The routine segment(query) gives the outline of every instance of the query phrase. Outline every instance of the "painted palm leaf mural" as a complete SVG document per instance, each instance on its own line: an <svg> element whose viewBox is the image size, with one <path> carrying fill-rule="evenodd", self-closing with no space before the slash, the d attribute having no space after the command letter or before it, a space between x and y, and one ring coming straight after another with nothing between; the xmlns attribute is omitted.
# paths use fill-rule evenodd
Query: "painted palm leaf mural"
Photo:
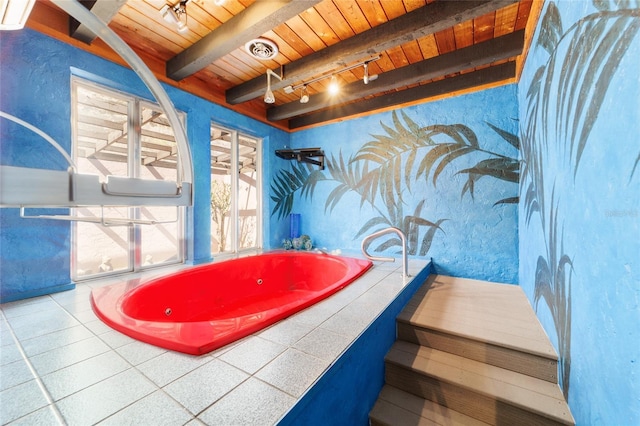
<svg viewBox="0 0 640 426"><path fill-rule="evenodd" d="M385 134L370 135L374 139L366 143L351 157L345 159L341 151L337 156L331 155L326 159L327 172L313 171L309 165L293 164L292 170L280 170L271 186L271 197L275 204L272 214L284 219L292 210L295 193L303 197L312 197L316 186L322 182L330 182L335 186L325 200L325 212L331 213L347 193L359 195L361 208L366 205L376 212L375 216L366 221L354 236L354 240L374 231L391 226L401 229L407 237L409 254L424 256L428 253L436 233L445 232L444 225L453 218L428 218L423 212L428 201L416 187L425 184L436 186L445 169L457 170L454 174L463 178L464 183L461 189L461 198L468 194L473 200L476 182L482 178L496 179L515 185L514 192L519 180L519 163L517 159L485 149L472 129L462 124L420 126L403 111L399 115L394 111L391 124L379 123ZM519 145L518 136L487 123L499 140L516 153ZM401 240L393 235L381 239L375 250L379 252L396 247L401 248ZM495 200L495 204L518 203L518 197L511 197ZM466 163L469 167L461 168L455 160L467 156L475 156Z"/></svg>
<svg viewBox="0 0 640 426"><path fill-rule="evenodd" d="M521 124L522 146L522 176L520 188L525 223L528 227L537 216L545 238L545 251L538 257L535 279L534 302L537 310L540 302L544 302L551 313L555 326L561 360L560 370L561 382L566 398L569 390L571 358L571 283L573 264L570 254L565 253L563 241L563 224L557 219L568 215L559 213L563 203L556 195L557 180L547 181L554 173L548 170L549 158L560 157L557 162L567 164L574 180L577 174L593 128L619 64L633 41L637 38L640 27L640 8L630 8L631 2L619 1L593 0L597 12L586 16L567 29L563 28L558 8L553 2L549 3L540 26L540 32L535 49L546 54L548 59L534 74L526 96L526 116ZM629 171L630 179L637 170L640 153L633 153L635 162Z"/></svg>

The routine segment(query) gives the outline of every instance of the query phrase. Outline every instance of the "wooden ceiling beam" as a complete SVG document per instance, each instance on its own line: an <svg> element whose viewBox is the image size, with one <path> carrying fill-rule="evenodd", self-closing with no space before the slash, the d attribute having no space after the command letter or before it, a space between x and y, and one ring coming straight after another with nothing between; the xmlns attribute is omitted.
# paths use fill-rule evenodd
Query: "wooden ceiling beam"
<svg viewBox="0 0 640 426"><path fill-rule="evenodd" d="M289 129L296 129L371 111L393 107L429 98L476 87L506 81L514 78L516 66L514 60L499 65L468 73L393 93L359 102L353 103L298 117L289 120Z"/></svg>
<svg viewBox="0 0 640 426"><path fill-rule="evenodd" d="M271 80L273 91L346 66L352 63L383 52L391 48L454 26L459 23L467 21L502 8L518 0L470 0L468 1L436 1L349 38L345 40L297 60L283 66L284 78L280 81ZM226 101L232 105L248 101L264 94L265 78L261 75L251 80L226 90Z"/></svg>
<svg viewBox="0 0 640 426"><path fill-rule="evenodd" d="M125 0L81 0L82 4L104 22L109 23L127 1ZM97 36L84 25L73 18L71 18L69 24L69 35L74 38L89 44L93 42Z"/></svg>
<svg viewBox="0 0 640 426"><path fill-rule="evenodd" d="M291 18L298 15L321 1L319 0L271 0L269 1L257 1L194 44L169 60L166 65L166 75L173 80L179 81L199 71L218 59L228 54L249 41L258 37Z"/></svg>
<svg viewBox="0 0 640 426"><path fill-rule="evenodd" d="M360 80L341 87L340 92L336 97L340 103L345 103L395 89L399 87L409 86L459 72L490 64L498 61L515 57L521 54L524 46L524 29L504 36L461 49L384 73L380 74L376 80L371 81L366 85ZM272 121L277 121L323 109L336 100L327 93L311 95L308 103L302 104L298 101L290 102L267 110L267 120Z"/></svg>

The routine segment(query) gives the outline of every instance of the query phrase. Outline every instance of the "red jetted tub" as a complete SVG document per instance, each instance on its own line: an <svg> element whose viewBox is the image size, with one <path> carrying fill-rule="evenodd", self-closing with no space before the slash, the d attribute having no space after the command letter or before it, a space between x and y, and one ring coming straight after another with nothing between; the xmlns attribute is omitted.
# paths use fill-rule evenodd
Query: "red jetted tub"
<svg viewBox="0 0 640 426"><path fill-rule="evenodd" d="M304 252L282 252L268 253L209 264L184 270L170 275L146 281L137 279L92 290L91 298L93 310L109 326L136 339L172 350L198 355L206 353L259 330L316 303L348 285L372 266L371 261Z"/></svg>

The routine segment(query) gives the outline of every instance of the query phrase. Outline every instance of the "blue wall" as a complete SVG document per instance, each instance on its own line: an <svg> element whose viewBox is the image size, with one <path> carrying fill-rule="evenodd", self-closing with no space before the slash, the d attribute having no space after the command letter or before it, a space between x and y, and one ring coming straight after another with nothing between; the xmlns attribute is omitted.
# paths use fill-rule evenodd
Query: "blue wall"
<svg viewBox="0 0 640 426"><path fill-rule="evenodd" d="M328 165L324 171L293 162L272 176L270 194L277 201L271 218L285 224L290 212L301 213L302 233L310 234L316 246L359 252L363 236L392 225L402 229L408 237L411 256L432 257L437 273L517 284L518 264L517 224L518 158L518 109L516 85L509 85L493 89L292 133L291 144L294 148L319 147L324 150ZM373 242L369 251L395 255L401 248L391 236ZM287 236L288 228L281 225L272 236L271 244L276 246Z"/></svg>
<svg viewBox="0 0 640 426"><path fill-rule="evenodd" d="M70 81L73 74L145 98L152 99L142 81L130 70L33 31L26 29L20 31L0 32L1 61L0 66L0 109L35 125L50 135L68 151L71 146L71 123ZM0 209L0 301L6 301L58 291L74 287L70 280L70 225L65 222L19 219L17 209ZM194 207L188 209L187 220L188 262L198 263L210 261L210 175L209 128L211 119L220 124L264 139L263 161L265 176L270 176L272 163L278 164L273 151L289 143L289 134L169 86L164 86L176 107L187 114L186 128L191 145L194 168ZM65 170L67 166L61 156L42 139L2 118L0 122L0 164ZM268 193L263 200L265 206L264 235L270 234Z"/></svg>
<svg viewBox="0 0 640 426"><path fill-rule="evenodd" d="M519 86L520 120L523 162L519 205L520 283L536 310L539 318L560 354L562 385L577 424L640 424L640 348L640 145L638 137L640 133L640 5L635 1L622 2L606 1L556 1L545 4Z"/></svg>
<svg viewBox="0 0 640 426"><path fill-rule="evenodd" d="M399 226L409 235L413 256L434 258L436 272L504 282L520 282L560 354L562 384L578 424L640 424L638 345L640 338L640 148L637 136L640 132L640 46L638 1L546 2L519 86L507 86L288 134L171 87L166 88L178 108L186 113L195 170L195 205L188 213L189 262L209 261L209 120L264 138L264 232L266 248L277 247L288 234L288 212L302 213L302 229L321 247L356 251L363 236L384 226ZM0 33L0 109L38 125L69 150L70 146L70 76L75 73L145 98L149 94L133 72L30 30ZM0 209L0 298L5 301L69 288L69 224L18 219L16 209ZM64 160L43 141L4 120L0 121L0 163L64 170ZM322 172L276 158L273 150L285 147L323 147L329 168ZM396 240L381 239L383 253L398 252ZM522 169L514 167L521 144ZM515 205L518 179L520 202Z"/></svg>

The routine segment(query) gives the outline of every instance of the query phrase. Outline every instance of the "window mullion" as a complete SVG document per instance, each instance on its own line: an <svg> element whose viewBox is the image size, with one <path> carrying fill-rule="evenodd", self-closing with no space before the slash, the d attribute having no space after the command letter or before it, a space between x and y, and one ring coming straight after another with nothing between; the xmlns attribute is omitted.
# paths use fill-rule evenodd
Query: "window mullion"
<svg viewBox="0 0 640 426"><path fill-rule="evenodd" d="M230 233L233 237L231 240L231 248L233 253L237 253L239 250L239 205L238 201L239 195L239 185L238 181L239 177L239 157L238 152L239 138L237 130L232 132L231 157L231 183L231 192L230 225Z"/></svg>
<svg viewBox="0 0 640 426"><path fill-rule="evenodd" d="M136 99L130 102L128 107L129 113L128 127L127 131L128 143L128 173L129 177L137 178L140 177L141 152L140 145L141 121L141 106L139 101ZM130 235L129 254L133 267L134 271L140 269L142 263L141 256L141 231L139 225L129 225L129 231ZM139 207L130 207L129 212L131 219L140 219L140 211Z"/></svg>

